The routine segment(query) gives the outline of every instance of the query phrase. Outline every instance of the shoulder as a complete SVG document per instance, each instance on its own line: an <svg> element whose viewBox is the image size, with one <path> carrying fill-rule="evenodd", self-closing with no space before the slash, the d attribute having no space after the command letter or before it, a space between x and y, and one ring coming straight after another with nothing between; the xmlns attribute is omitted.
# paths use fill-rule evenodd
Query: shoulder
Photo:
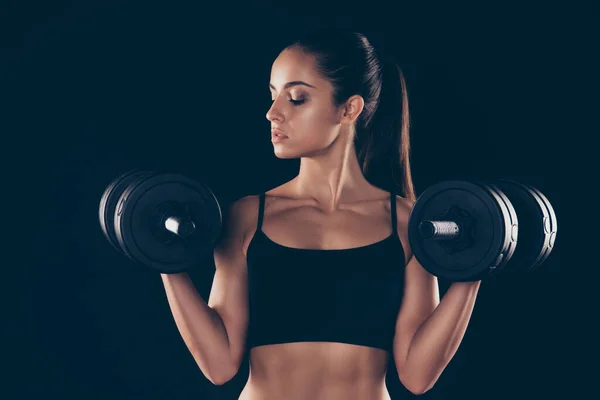
<svg viewBox="0 0 600 400"><path fill-rule="evenodd" d="M403 197L399 195L396 195L396 200L397 206L403 207L408 209L411 210L415 202L415 200L413 200Z"/></svg>
<svg viewBox="0 0 600 400"><path fill-rule="evenodd" d="M246 196L239 198L230 204L229 211L232 213L236 213L239 215L245 215L254 208L257 208L259 204L259 195L246 195Z"/></svg>
<svg viewBox="0 0 600 400"><path fill-rule="evenodd" d="M401 196L396 196L397 227L397 231L402 244L404 249L406 264L412 257L412 251L408 237L408 224L410 217L411 212L414 205L415 201Z"/></svg>
<svg viewBox="0 0 600 400"><path fill-rule="evenodd" d="M399 223L401 219L406 223L408 223L408 219L409 217L415 202L416 201L397 195L396 198L396 209Z"/></svg>
<svg viewBox="0 0 600 400"><path fill-rule="evenodd" d="M250 238L254 232L257 224L258 219L259 195L247 195L229 203L229 205L223 209L223 217L221 237L216 250L219 251L222 247L225 251L229 252L232 245L239 250L244 256Z"/></svg>
<svg viewBox="0 0 600 400"><path fill-rule="evenodd" d="M251 223L257 222L258 214L260 203L260 195L256 194L247 195L236 200L229 206L229 213L239 219L243 219ZM265 207L275 198L289 198L288 191L289 182L286 183L274 188L265 191L264 194Z"/></svg>
<svg viewBox="0 0 600 400"><path fill-rule="evenodd" d="M238 226L245 231L251 223L257 222L259 204L260 200L259 195L247 195L234 201L230 204L226 213L225 218L229 221L228 223Z"/></svg>

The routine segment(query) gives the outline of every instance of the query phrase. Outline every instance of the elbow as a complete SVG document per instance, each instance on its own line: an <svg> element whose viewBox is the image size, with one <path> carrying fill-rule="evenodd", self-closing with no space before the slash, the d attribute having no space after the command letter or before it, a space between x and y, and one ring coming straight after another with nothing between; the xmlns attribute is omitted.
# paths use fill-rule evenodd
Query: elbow
<svg viewBox="0 0 600 400"><path fill-rule="evenodd" d="M408 390L414 395L422 395L429 391L432 387L433 385L429 386L417 386L407 387L407 391Z"/></svg>
<svg viewBox="0 0 600 400"><path fill-rule="evenodd" d="M206 379L214 385L221 386L225 384L235 377L237 373L239 368L239 364L237 365L220 360L213 364L209 364L205 362L200 362L201 358L197 357L194 357L195 361Z"/></svg>
<svg viewBox="0 0 600 400"><path fill-rule="evenodd" d="M397 365L398 377L403 386L410 392L415 395L422 395L429 391L434 387L442 373L443 370L426 370L422 368L418 369L414 366Z"/></svg>
<svg viewBox="0 0 600 400"><path fill-rule="evenodd" d="M221 371L219 373L215 373L205 374L206 378L215 386L221 386L225 384L234 378L237 374L237 370L231 369L227 370Z"/></svg>
<svg viewBox="0 0 600 400"><path fill-rule="evenodd" d="M221 386L230 381L231 379L231 377L221 377L211 376L207 376L207 378L213 385L217 386Z"/></svg>
<svg viewBox="0 0 600 400"><path fill-rule="evenodd" d="M411 385L413 386L405 385L404 385L407 390L414 395L422 395L427 392L430 388L429 388L425 386Z"/></svg>
<svg viewBox="0 0 600 400"><path fill-rule="evenodd" d="M431 388L421 388L421 387L415 390L410 390L410 392L414 395L422 395L426 393Z"/></svg>
<svg viewBox="0 0 600 400"><path fill-rule="evenodd" d="M435 384L435 382L428 382L423 380L411 379L410 380L404 379L399 379L403 385L408 391L414 395L422 395L429 391Z"/></svg>

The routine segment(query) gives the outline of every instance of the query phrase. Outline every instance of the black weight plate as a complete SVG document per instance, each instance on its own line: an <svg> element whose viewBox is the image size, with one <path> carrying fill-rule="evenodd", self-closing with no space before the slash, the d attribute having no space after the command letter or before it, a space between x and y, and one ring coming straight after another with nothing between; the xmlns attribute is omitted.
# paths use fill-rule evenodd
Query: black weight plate
<svg viewBox="0 0 600 400"><path fill-rule="evenodd" d="M513 256L518 244L519 227L518 216L514 207L508 197L496 186L492 184L488 184L486 185L497 198L499 203L504 210L505 215L508 217L506 226L505 239L505 246L498 258L492 265L490 269L490 274L497 274L504 269Z"/></svg>
<svg viewBox="0 0 600 400"><path fill-rule="evenodd" d="M434 275L453 281L463 281L478 280L490 273L490 267L497 262L499 257L506 249L507 226L510 227L510 217L489 188L481 184L464 181L453 180L440 182L429 187L420 195L413 206L409 219L409 241L414 254L417 259L424 268ZM457 206L469 214L475 221L472 245L454 254L447 251L435 240L422 238L418 230L419 224L425 220L440 220L442 215L452 206Z"/></svg>
<svg viewBox="0 0 600 400"><path fill-rule="evenodd" d="M556 231L556 218L548 200L536 189L521 183L509 180L502 180L496 184L507 195L514 206L519 217L519 241L515 252L513 264L515 269L522 271L532 271L545 261L551 250Z"/></svg>
<svg viewBox="0 0 600 400"><path fill-rule="evenodd" d="M530 272L542 264L547 258L554 247L557 231L557 218L553 207L548 199L541 191L536 188L529 185L525 185L540 198L545 206L549 216L548 220L544 221L545 232L548 236L546 246L545 244L546 249L545 253L536 264L532 265Z"/></svg>
<svg viewBox="0 0 600 400"><path fill-rule="evenodd" d="M120 252L123 253L116 236L114 224L114 216L119 199L124 190L133 182L140 177L148 173L148 171L132 170L118 176L109 183L104 191L99 204L99 220L101 228L105 236L111 245Z"/></svg>
<svg viewBox="0 0 600 400"><path fill-rule="evenodd" d="M153 175L132 184L125 191L121 197L115 219L115 229L120 245L131 259L164 273L175 273L183 271L194 265L213 248L221 230L222 216L218 201L209 188L182 175L171 173L163 173ZM187 210L195 226L195 232L185 240L167 231L161 223L163 214L176 207Z"/></svg>

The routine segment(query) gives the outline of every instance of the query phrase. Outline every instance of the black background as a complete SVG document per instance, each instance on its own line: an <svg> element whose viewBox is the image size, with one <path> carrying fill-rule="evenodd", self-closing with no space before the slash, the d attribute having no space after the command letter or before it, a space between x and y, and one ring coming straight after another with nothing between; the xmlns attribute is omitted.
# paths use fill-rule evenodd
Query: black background
<svg viewBox="0 0 600 400"><path fill-rule="evenodd" d="M110 247L99 229L97 207L104 188L116 175L133 168L179 171L212 187L224 206L243 195L259 193L294 177L298 160L279 160L273 155L266 112L270 104L268 85L271 63L287 40L300 32L331 24L355 27L395 57L406 76L411 110L412 166L417 193L438 180L510 178L536 186L550 199L558 216L560 228L555 250L536 275L483 282L471 321L460 349L433 389L421 397L435 399L516 399L570 396L586 382L575 346L585 343L580 318L584 311L570 303L580 273L566 249L568 234L567 202L575 190L565 170L575 160L566 148L578 134L572 114L580 111L577 82L585 65L574 57L586 36L585 12L537 7L452 7L422 10L407 6L368 7L344 3L329 8L304 2L291 5L196 5L174 2L134 1L126 2L28 1L7 4L2 15L3 90L5 97L6 144L17 143L23 154L7 151L7 171L20 182L21 199L36 227L19 256L34 266L26 270L27 286L5 283L19 292L11 312L20 318L12 341L6 342L17 354L12 370L18 373L15 398L108 399L235 399L248 377L247 357L237 377L220 388L206 380L190 356L174 324L158 274L136 267ZM207 300L214 268L210 263L190 272L202 296ZM410 398L389 366L388 385L392 398ZM31 227L21 222L14 230ZM441 281L442 295L449 283Z"/></svg>

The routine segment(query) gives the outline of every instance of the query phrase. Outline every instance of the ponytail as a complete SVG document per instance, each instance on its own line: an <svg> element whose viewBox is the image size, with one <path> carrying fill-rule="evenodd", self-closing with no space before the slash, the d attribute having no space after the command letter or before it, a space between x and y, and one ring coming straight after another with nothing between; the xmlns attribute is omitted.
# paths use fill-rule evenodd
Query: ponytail
<svg viewBox="0 0 600 400"><path fill-rule="evenodd" d="M381 84L378 101L372 117L362 128L357 130L357 139L356 143L358 158L367 179L392 192L399 193L413 202L416 198L410 164L410 116L406 81L401 70L393 60L384 58L381 62L383 66ZM399 173L403 175L400 182L397 177Z"/></svg>

